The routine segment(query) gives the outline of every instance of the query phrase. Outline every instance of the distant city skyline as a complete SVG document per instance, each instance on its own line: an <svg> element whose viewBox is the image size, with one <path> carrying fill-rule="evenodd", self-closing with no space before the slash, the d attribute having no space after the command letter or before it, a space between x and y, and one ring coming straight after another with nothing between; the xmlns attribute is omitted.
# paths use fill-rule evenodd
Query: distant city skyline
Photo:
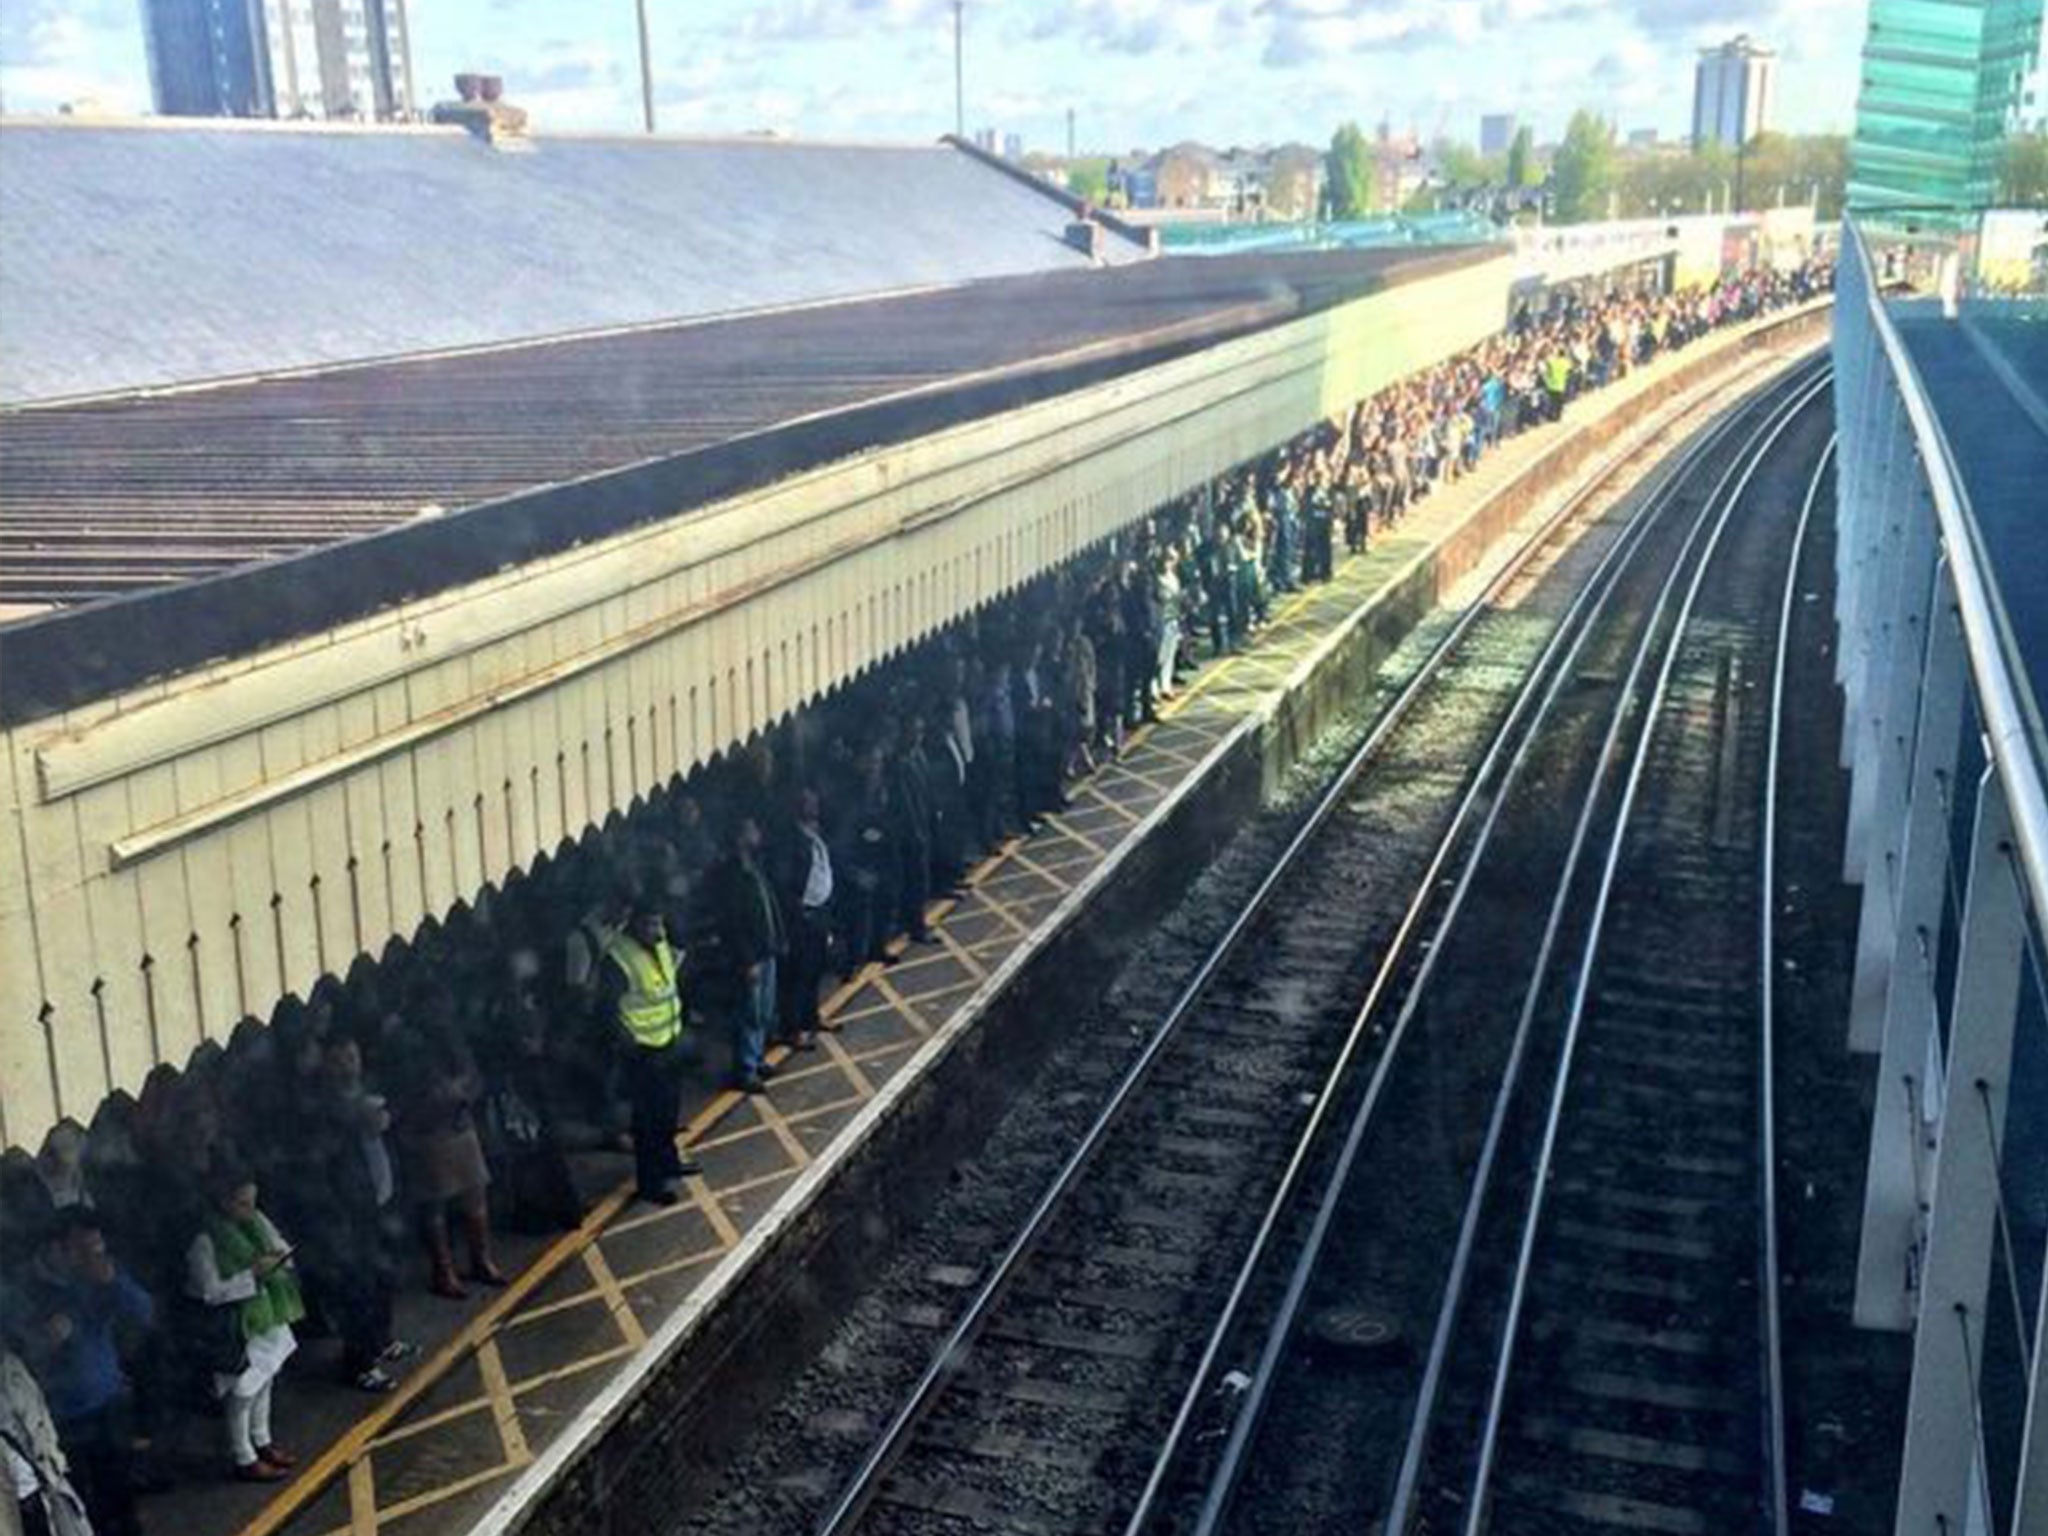
<svg viewBox="0 0 2048 1536"><path fill-rule="evenodd" d="M1065 145L1067 108L1077 110L1079 147L1107 151L1194 138L1217 144L1322 141L1345 119L1474 141L1481 115L1509 104L1540 140L1556 138L1573 109L1589 106L1629 130L1652 127L1669 139L1687 135L1696 51L1745 30L1776 49L1787 83L1779 125L1789 131L1847 131L1852 123L1865 0L1044 0L967 0L967 120L1048 148ZM952 128L951 0L648 0L660 128L683 134L775 130L815 137L930 139ZM473 68L503 75L507 99L529 109L536 133L636 129L640 123L632 0L564 7L553 0L412 0L408 8L421 103L450 97L454 72ZM11 0L0 14L0 97L9 113L44 112L87 98L116 113L148 110L149 80L137 0Z"/></svg>

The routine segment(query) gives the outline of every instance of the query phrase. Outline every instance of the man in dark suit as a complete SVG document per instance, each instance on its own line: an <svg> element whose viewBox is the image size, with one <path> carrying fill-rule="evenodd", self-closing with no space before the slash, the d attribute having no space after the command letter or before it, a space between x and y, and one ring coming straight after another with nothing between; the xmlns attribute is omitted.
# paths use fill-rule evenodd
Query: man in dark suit
<svg viewBox="0 0 2048 1536"><path fill-rule="evenodd" d="M812 1049L819 1021L819 988L827 967L836 881L832 853L822 825L820 796L808 786L798 793L794 817L779 842L774 867L774 883L789 926L787 963L782 969L781 1024L798 1050Z"/></svg>
<svg viewBox="0 0 2048 1536"><path fill-rule="evenodd" d="M769 1071L765 1058L767 1043L775 1031L778 995L778 962L787 950L787 931L778 898L760 860L762 832L752 816L742 816L736 826L730 855L717 869L713 896L716 919L727 957L739 972L740 994L734 1020L734 1085L750 1095L763 1092Z"/></svg>
<svg viewBox="0 0 2048 1536"><path fill-rule="evenodd" d="M925 910L930 893L934 820L930 766L925 747L924 720L914 709L905 715L891 779L891 839L897 850L899 862L898 875L899 922L913 942L929 942Z"/></svg>

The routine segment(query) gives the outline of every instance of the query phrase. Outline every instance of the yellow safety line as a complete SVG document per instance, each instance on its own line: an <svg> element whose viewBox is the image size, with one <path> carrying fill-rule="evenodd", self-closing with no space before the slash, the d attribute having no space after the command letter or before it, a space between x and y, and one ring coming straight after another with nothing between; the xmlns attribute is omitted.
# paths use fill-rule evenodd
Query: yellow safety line
<svg viewBox="0 0 2048 1536"><path fill-rule="evenodd" d="M984 978L986 973L983 967L955 937L943 927L935 931L943 948L948 951L977 978Z"/></svg>
<svg viewBox="0 0 2048 1536"><path fill-rule="evenodd" d="M969 869L962 882L971 888L979 886L993 870L1001 866L1026 839L1013 836L1003 840L993 851Z"/></svg>
<svg viewBox="0 0 2048 1536"><path fill-rule="evenodd" d="M1106 850L1090 836L1071 826L1059 815L1049 814L1043 819L1063 836L1085 846L1098 856L1106 856Z"/></svg>
<svg viewBox="0 0 2048 1536"><path fill-rule="evenodd" d="M376 1440L366 1454L350 1465L350 1477L354 1476L356 1467L367 1465L371 1461L373 1453L401 1443L422 1433L488 1408L491 1400L486 1396L477 1396L403 1425Z"/></svg>
<svg viewBox="0 0 2048 1536"><path fill-rule="evenodd" d="M1041 849L1036 860L1041 869L1050 874L1058 874L1069 869L1085 866L1091 869L1100 864L1106 856L1079 844L1068 847L1055 846L1049 849Z"/></svg>
<svg viewBox="0 0 2048 1536"><path fill-rule="evenodd" d="M722 1246L728 1249L736 1246L740 1240L740 1232L719 1203L717 1195L701 1175L686 1179L694 1203L702 1211Z"/></svg>
<svg viewBox="0 0 2048 1536"><path fill-rule="evenodd" d="M869 1095L864 1095L856 1091L843 1098L812 1106L804 1110L795 1112L786 1117L792 1125L803 1124L849 1108L856 1109L867 1102ZM912 1039L884 1049L910 1050L922 1045L922 1041ZM735 1186L735 1191L744 1192L746 1186ZM772 1177L783 1177L787 1175L778 1173Z"/></svg>
<svg viewBox="0 0 2048 1536"><path fill-rule="evenodd" d="M721 1247L715 1247L676 1259L666 1260L637 1271L623 1278L622 1285L633 1285L722 1258L727 1250Z"/></svg>
<svg viewBox="0 0 2048 1536"><path fill-rule="evenodd" d="M1000 898L990 894L985 889L979 894L985 906L996 913L1021 938L1029 938L1034 930L1018 918Z"/></svg>
<svg viewBox="0 0 2048 1536"><path fill-rule="evenodd" d="M514 1397L523 1396L542 1387L637 1353L635 1346L622 1343L589 1354L525 1378L514 1384L511 1389Z"/></svg>
<svg viewBox="0 0 2048 1536"><path fill-rule="evenodd" d="M1092 796L1099 807L1110 810L1127 822L1134 823L1139 819L1119 802L1103 794L1092 782L1082 787L1084 792Z"/></svg>
<svg viewBox="0 0 2048 1536"><path fill-rule="evenodd" d="M614 1274L600 1244L593 1244L584 1250L583 1260L603 1301L618 1327L625 1345L636 1350L647 1344L647 1335L620 1283Z"/></svg>
<svg viewBox="0 0 2048 1536"><path fill-rule="evenodd" d="M1019 853L1018 861L1024 870L1040 879L1047 881L1063 892L1071 888L1071 883L1062 879L1036 857Z"/></svg>
<svg viewBox="0 0 2048 1536"><path fill-rule="evenodd" d="M901 960L888 971L891 982L900 991L906 990L899 984L902 978L928 967L945 962L948 958L941 935L945 932L942 925L934 925L931 930L934 943L929 952Z"/></svg>
<svg viewBox="0 0 2048 1536"><path fill-rule="evenodd" d="M970 994L980 985L976 979L970 979L909 996L909 1002L936 1002L964 994Z"/></svg>
<svg viewBox="0 0 2048 1536"><path fill-rule="evenodd" d="M409 1497L381 1510L380 1519L387 1524L456 1497L521 1469L527 1463L505 1464L468 1474L451 1482ZM329 1536L342 1536L339 1531Z"/></svg>
<svg viewBox="0 0 2048 1536"><path fill-rule="evenodd" d="M765 1134L766 1124L744 1125L691 1144L692 1153L702 1153L729 1147Z"/></svg>
<svg viewBox="0 0 2048 1536"><path fill-rule="evenodd" d="M347 1484L347 1496L350 1515L349 1536L376 1536L379 1524L376 1502L374 1475L370 1458L365 1456L350 1466Z"/></svg>
<svg viewBox="0 0 2048 1536"><path fill-rule="evenodd" d="M864 962L835 988L820 1005L821 1015L834 1018L850 999L859 992L871 977L871 973L879 971L881 967L871 962Z"/></svg>
<svg viewBox="0 0 2048 1536"><path fill-rule="evenodd" d="M1122 771L1130 778L1140 781L1148 787L1162 793L1170 793L1181 781L1182 776L1167 764L1145 767L1136 766L1127 762L1121 765ZM1167 782L1161 783L1163 777Z"/></svg>
<svg viewBox="0 0 2048 1536"><path fill-rule="evenodd" d="M848 1078L861 1100L871 1099L876 1091L874 1084L868 1078L853 1055L849 1053L836 1034L826 1033L820 1036L823 1047Z"/></svg>
<svg viewBox="0 0 2048 1536"><path fill-rule="evenodd" d="M829 1015L833 1022L842 1028L850 1027L878 1016L887 1015L893 1011L891 1005L884 1000L863 1007L852 1012Z"/></svg>
<svg viewBox="0 0 2048 1536"><path fill-rule="evenodd" d="M531 1452L517 1414L510 1386L495 1339L488 1339L476 1351L479 1369L503 1446L507 1466L522 1466L531 1460Z"/></svg>
<svg viewBox="0 0 2048 1536"><path fill-rule="evenodd" d="M903 995L885 975L877 975L874 979L875 988L913 1030L920 1035L928 1035L930 1031Z"/></svg>
<svg viewBox="0 0 2048 1536"><path fill-rule="evenodd" d="M762 1095L756 1102L756 1110L770 1133L790 1158L798 1171L808 1166L813 1161L810 1151L795 1134L789 1122L772 1102L772 1095Z"/></svg>

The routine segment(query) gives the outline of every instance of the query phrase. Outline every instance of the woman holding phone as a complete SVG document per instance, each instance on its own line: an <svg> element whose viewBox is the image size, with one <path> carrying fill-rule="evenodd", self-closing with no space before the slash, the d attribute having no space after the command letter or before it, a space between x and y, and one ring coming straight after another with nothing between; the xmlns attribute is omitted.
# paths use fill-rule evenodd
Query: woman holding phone
<svg viewBox="0 0 2048 1536"><path fill-rule="evenodd" d="M305 1314L291 1259L292 1249L258 1207L255 1179L239 1171L223 1171L212 1184L209 1213L187 1249L187 1283L192 1296L210 1308L220 1330L212 1387L223 1403L228 1445L238 1479L273 1483L288 1477L295 1458L276 1444L269 1421L274 1377L297 1347L292 1325Z"/></svg>

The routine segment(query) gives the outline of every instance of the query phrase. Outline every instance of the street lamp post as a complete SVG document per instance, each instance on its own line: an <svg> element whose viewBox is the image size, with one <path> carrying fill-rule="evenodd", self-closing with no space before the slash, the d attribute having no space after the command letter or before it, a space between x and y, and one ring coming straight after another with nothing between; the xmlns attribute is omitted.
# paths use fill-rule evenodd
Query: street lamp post
<svg viewBox="0 0 2048 1536"><path fill-rule="evenodd" d="M636 8L644 129L647 134L654 134L656 126L648 27L647 0L636 0Z"/></svg>

